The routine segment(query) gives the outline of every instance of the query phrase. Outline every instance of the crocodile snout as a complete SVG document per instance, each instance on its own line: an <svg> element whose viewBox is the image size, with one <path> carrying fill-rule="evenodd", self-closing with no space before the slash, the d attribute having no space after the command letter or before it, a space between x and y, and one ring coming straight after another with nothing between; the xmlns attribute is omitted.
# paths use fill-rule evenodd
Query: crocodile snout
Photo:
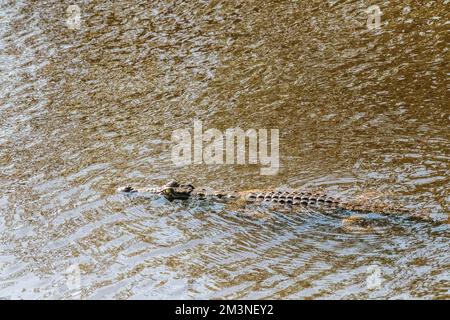
<svg viewBox="0 0 450 320"><path fill-rule="evenodd" d="M116 190L119 192L123 192L128 193L135 191L134 190L131 186L123 186L125 187L120 187Z"/></svg>

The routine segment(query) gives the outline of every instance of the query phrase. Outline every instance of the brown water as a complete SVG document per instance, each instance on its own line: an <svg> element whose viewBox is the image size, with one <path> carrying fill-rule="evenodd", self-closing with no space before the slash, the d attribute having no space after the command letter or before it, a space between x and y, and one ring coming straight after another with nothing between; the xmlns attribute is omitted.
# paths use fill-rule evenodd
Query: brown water
<svg viewBox="0 0 450 320"><path fill-rule="evenodd" d="M450 171L448 1L225 1L132 1L76 1L81 10L81 28L73 31L66 26L66 5L58 1L1 1L0 9L0 213L0 298L12 298L304 298L450 298L450 230L448 222L450 211ZM115 193L117 185L159 185L172 177L208 187L224 189L321 187L332 193L388 195L415 210L430 210L433 221L373 215L374 232L360 232L343 227L340 215L327 215L313 211L297 214L271 209L263 219L251 219L238 212L258 208L237 208L209 203L171 203L161 199L131 199ZM272 176L261 176L257 165L192 165L179 168L171 162L171 133L178 128L191 128L196 118L208 128L280 129L280 173ZM365 9L372 4L379 5L383 13L379 30L367 30ZM81 274L79 290L67 283L70 266L78 266Z"/></svg>

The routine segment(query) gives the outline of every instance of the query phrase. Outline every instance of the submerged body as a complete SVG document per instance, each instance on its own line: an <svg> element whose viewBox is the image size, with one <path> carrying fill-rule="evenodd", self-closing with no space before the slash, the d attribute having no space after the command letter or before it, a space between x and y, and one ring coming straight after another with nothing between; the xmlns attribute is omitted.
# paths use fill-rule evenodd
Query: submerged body
<svg viewBox="0 0 450 320"><path fill-rule="evenodd" d="M274 190L254 190L227 192L209 191L205 189L196 189L192 184L181 184L176 181L172 181L161 187L153 188L134 188L129 186L117 189L121 192L132 194L156 194L161 195L170 200L174 200L178 199L182 200L195 199L201 200L206 199L211 199L221 201L241 201L245 203L265 204L276 204L295 207L302 206L309 206L320 207L328 209L345 210L357 212L396 213L401 213L410 212L406 208L390 204L382 203L366 197L342 200L342 199L329 196L323 192L297 191L285 192Z"/></svg>

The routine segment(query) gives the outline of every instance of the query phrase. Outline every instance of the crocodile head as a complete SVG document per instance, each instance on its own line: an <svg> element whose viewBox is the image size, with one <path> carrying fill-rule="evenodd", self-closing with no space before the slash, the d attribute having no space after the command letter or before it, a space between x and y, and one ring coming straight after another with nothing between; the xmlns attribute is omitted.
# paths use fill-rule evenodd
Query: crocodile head
<svg viewBox="0 0 450 320"><path fill-rule="evenodd" d="M160 187L155 188L137 189L130 186L120 187L117 191L131 194L136 193L142 192L161 195L165 197L170 200L181 199L188 199L191 195L194 188L191 184L181 184L174 180L173 180Z"/></svg>

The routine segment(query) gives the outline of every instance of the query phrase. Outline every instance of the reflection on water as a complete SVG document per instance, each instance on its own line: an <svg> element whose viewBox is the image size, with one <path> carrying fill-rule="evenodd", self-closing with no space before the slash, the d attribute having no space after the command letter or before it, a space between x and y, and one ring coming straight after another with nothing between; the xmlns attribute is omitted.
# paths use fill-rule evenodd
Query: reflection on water
<svg viewBox="0 0 450 320"><path fill-rule="evenodd" d="M450 212L449 179L450 167L448 61L448 4L443 1L377 2L383 12L380 29L368 31L366 26L368 2L315 0L311 1L245 1L237 2L195 1L179 3L168 1L94 1L80 3L80 28L67 27L67 5L57 1L3 1L0 6L0 160L2 192L0 196L0 298L448 298L450 294L450 265L448 216ZM359 232L339 216L310 211L299 214L254 208L233 208L217 204L186 204L155 200L130 199L115 193L117 185L155 185L174 178L214 188L232 189L319 187L351 196L369 192L396 198L412 208L431 211L437 221L430 222L392 217L371 217L375 232ZM170 160L171 134L177 128L191 128L195 119L202 120L206 127L224 130L231 127L280 129L281 167L278 176L261 176L257 165L214 166L196 165L176 168ZM68 270L79 271L81 290L77 289L76 280L68 281ZM247 210L260 211L262 219L251 219L240 213Z"/></svg>

